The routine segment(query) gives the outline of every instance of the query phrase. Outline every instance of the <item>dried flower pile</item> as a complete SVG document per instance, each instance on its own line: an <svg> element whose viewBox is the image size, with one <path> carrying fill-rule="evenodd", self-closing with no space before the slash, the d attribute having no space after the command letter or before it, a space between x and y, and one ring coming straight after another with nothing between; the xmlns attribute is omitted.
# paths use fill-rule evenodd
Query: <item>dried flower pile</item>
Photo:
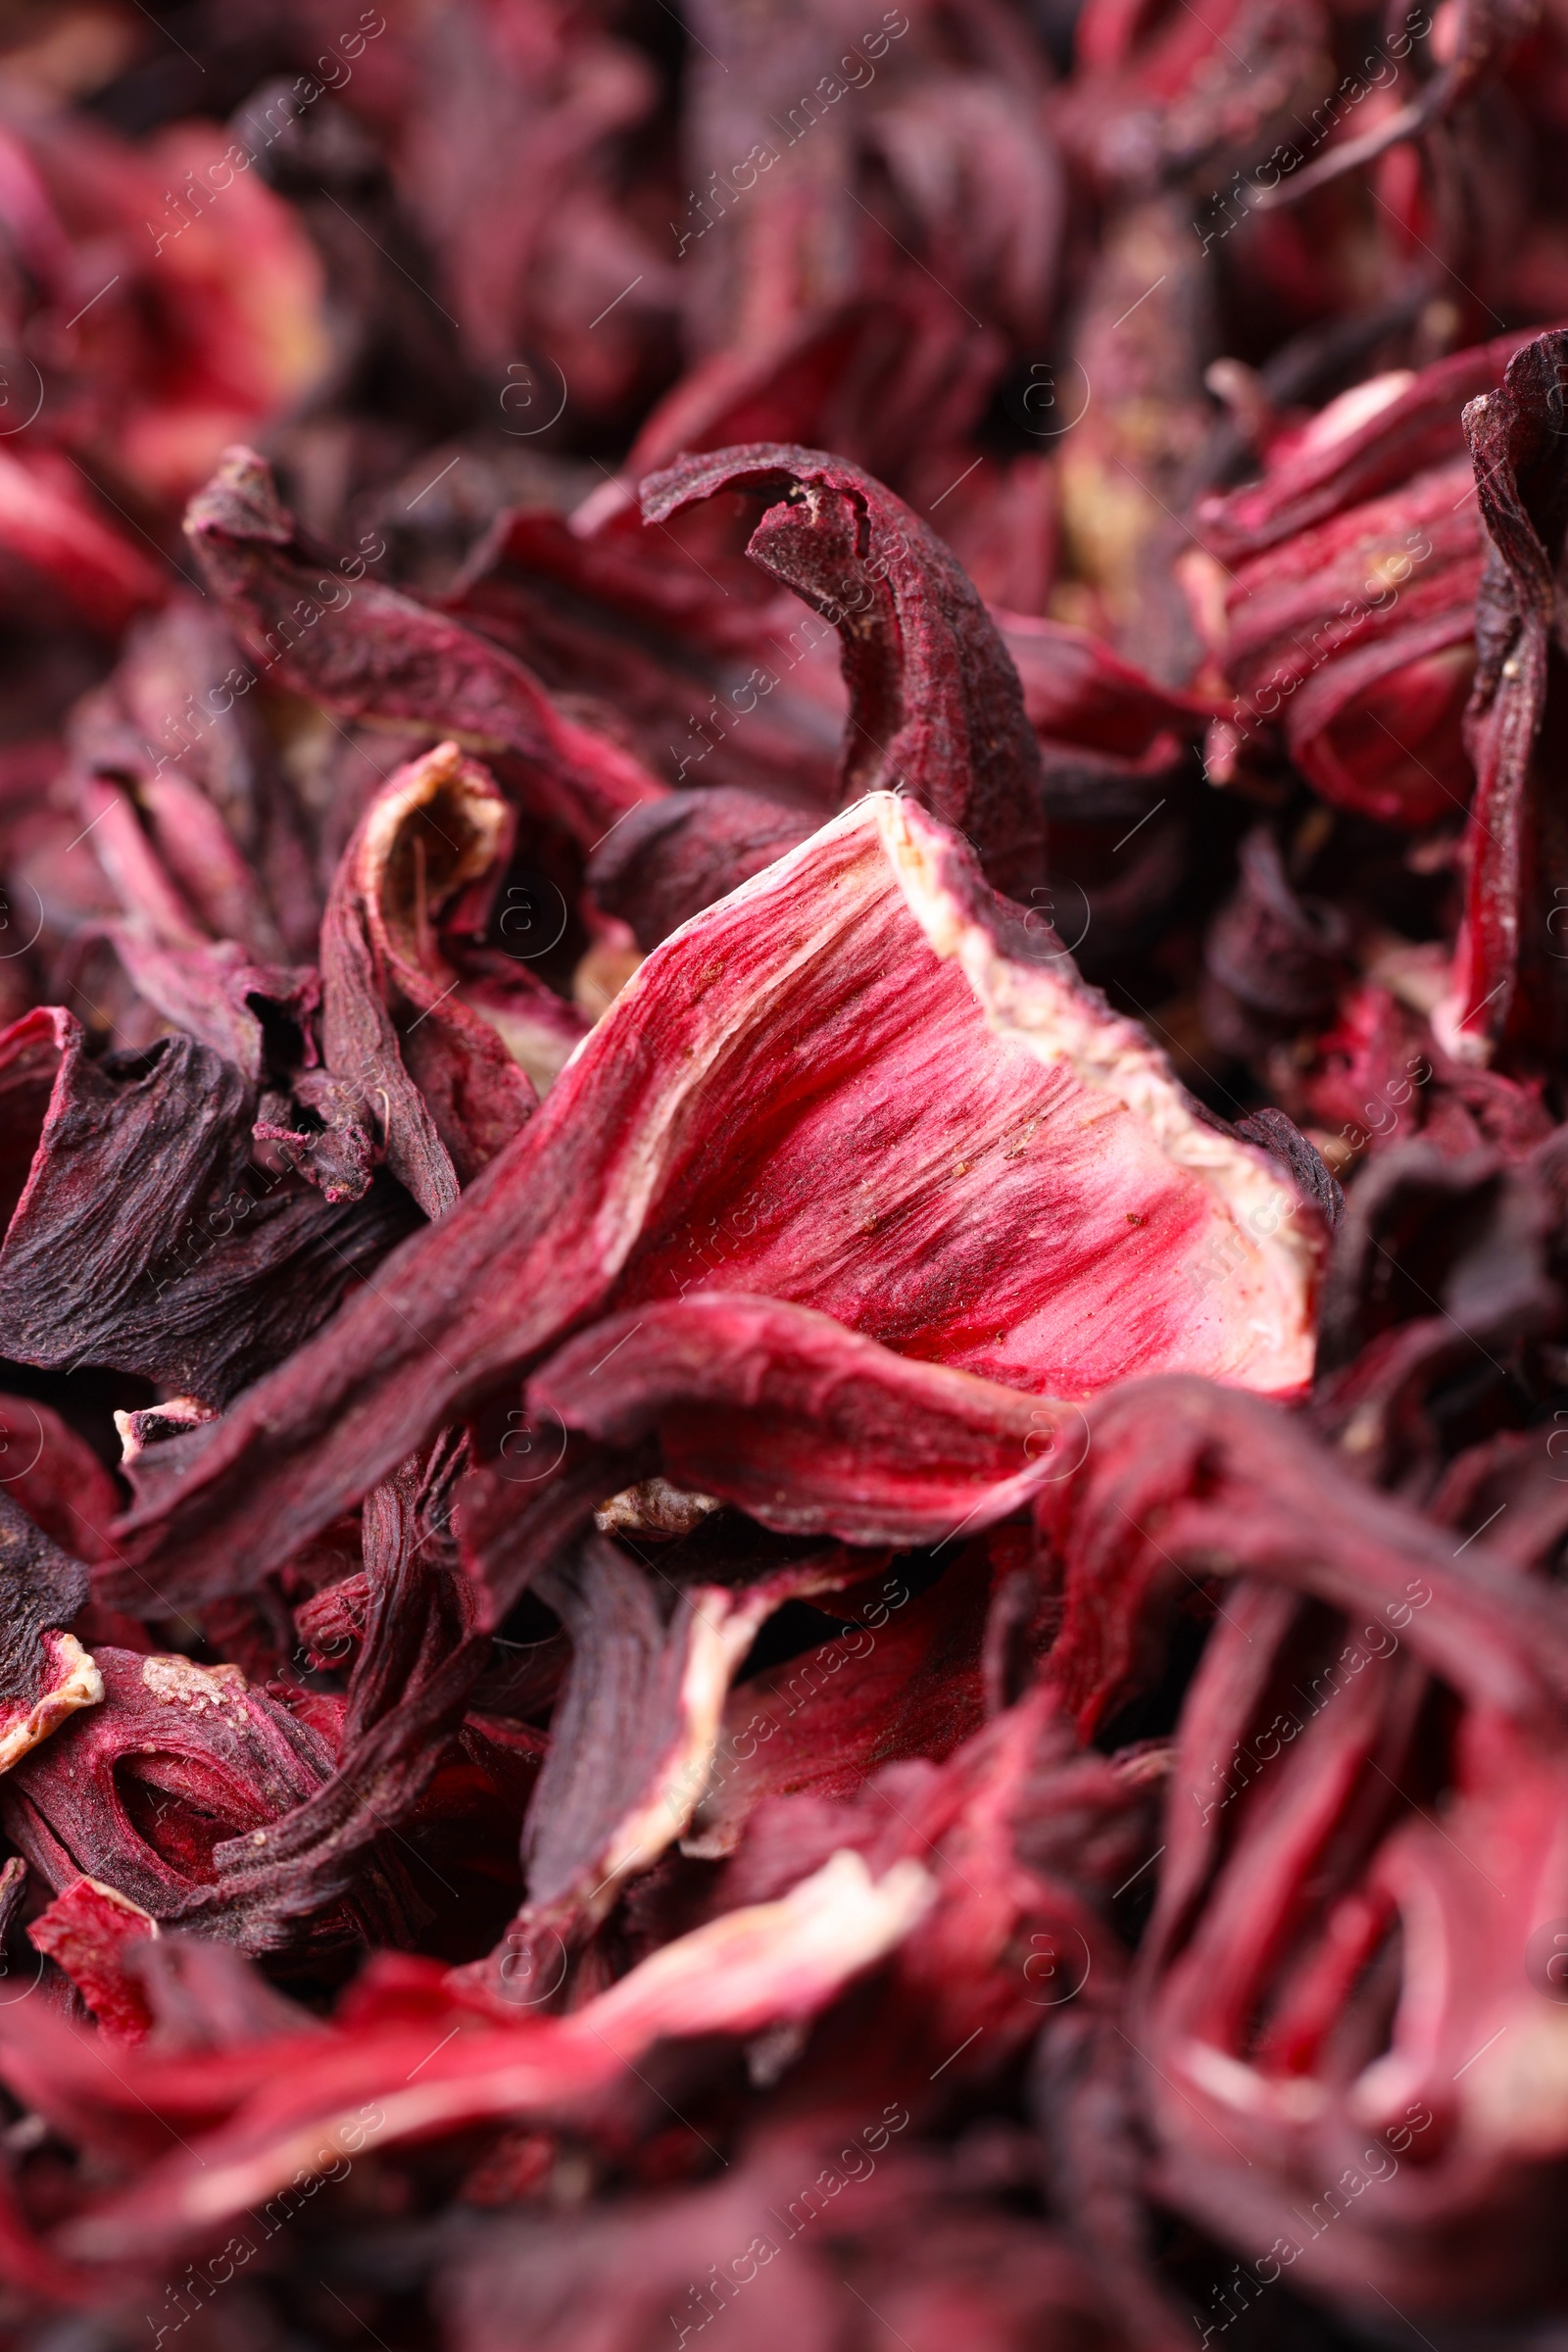
<svg viewBox="0 0 1568 2352"><path fill-rule="evenodd" d="M889 10L714 0L15 2L0 18L0 2325L20 2352L1161 2352L1423 2341L1449 2352L1558 2341L1568 2114L1568 10L1501 0L1371 12L1340 0L912 0Z"/></svg>

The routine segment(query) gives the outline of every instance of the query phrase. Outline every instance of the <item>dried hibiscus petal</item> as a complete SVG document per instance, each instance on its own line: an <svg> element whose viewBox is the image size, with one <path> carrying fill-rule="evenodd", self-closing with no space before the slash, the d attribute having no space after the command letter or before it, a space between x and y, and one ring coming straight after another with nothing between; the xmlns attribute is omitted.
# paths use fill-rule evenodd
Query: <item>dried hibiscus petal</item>
<svg viewBox="0 0 1568 2352"><path fill-rule="evenodd" d="M93 826L94 850L136 926L178 948L209 934L240 945L257 963L312 954L319 915L304 811L250 699L236 699L240 650L220 620L188 598L132 633L112 679L82 699L72 715L70 746L83 823Z"/></svg>
<svg viewBox="0 0 1568 2352"><path fill-rule="evenodd" d="M1039 755L1013 666L975 590L938 538L900 501L859 469L794 446L760 443L683 461L643 484L644 517L661 523L691 503L736 487L761 492L769 501L747 545L751 559L790 587L839 629L850 706L840 782L841 798L895 784L975 840L985 871L997 887L1023 896L1041 873L1045 834Z"/></svg>
<svg viewBox="0 0 1568 2352"><path fill-rule="evenodd" d="M448 1523L456 1458L450 1446L371 1491L363 1513L364 1567L348 1604L360 1643L335 1739L332 1777L307 1792L264 1836L231 1835L214 1849L213 1861L235 1901L264 1911L280 1933L289 1921L318 1919L363 1890L368 1848L375 1851L379 1875L392 1883L374 1923L380 1940L409 1941L418 1909L385 1841L396 1839L441 1766L445 1742L461 1724L470 1688L486 1661L488 1644L473 1632L473 1594L456 1568Z"/></svg>
<svg viewBox="0 0 1568 2352"><path fill-rule="evenodd" d="M1511 359L1500 389L1478 397L1464 412L1491 551L1477 605L1478 675L1466 722L1476 767L1476 798L1466 841L1468 867L1465 914L1456 945L1451 996L1436 1016L1439 1034L1452 1051L1485 1061L1490 1044L1506 1042L1527 1068L1544 1054L1561 1054L1564 1036L1563 989L1549 926L1559 873L1568 877L1568 847L1544 774L1554 759L1554 707L1547 691L1559 568L1568 521L1568 469L1564 466L1562 370L1568 335L1558 330L1530 342Z"/></svg>
<svg viewBox="0 0 1568 2352"><path fill-rule="evenodd" d="M1309 0L929 0L852 19L816 0L585 12L568 0L244 12L73 6L0 28L0 2305L19 2342L364 2334L399 2352L756 2344L759 2352L1177 2352L1182 2343L1546 2339L1562 2318L1568 1849L1568 835L1561 817L1568 20L1528 0L1468 0L1371 20Z"/></svg>
<svg viewBox="0 0 1568 2352"><path fill-rule="evenodd" d="M447 743L396 772L368 808L344 857L327 905L321 931L321 1038L324 1077L298 1080L295 1092L309 1106L329 1108L331 1127L357 1131L359 1145L337 1132L318 1177L329 1200L343 1197L354 1181L343 1170L360 1162L359 1191L368 1188L371 1160L381 1157L428 1217L440 1216L456 1200L459 1190L518 1129L532 1106L532 1090L494 1029L456 997L460 982L441 956L436 927L450 901L505 860L512 813L484 771ZM316 1147L307 1131L297 1156L304 1173L314 1172Z"/></svg>
<svg viewBox="0 0 1568 2352"><path fill-rule="evenodd" d="M92 1714L90 1737L83 1740L85 1721L51 1771L41 1756L11 1791L10 1830L47 1882L63 1887L73 1870L107 1880L159 1915L168 1916L192 1887L213 1882L212 1850L228 1824L252 1833L313 1785L324 1761L320 1743L249 1690L237 1667L202 1668L179 1656L141 1655L105 1648L99 1654L105 1703Z"/></svg>
<svg viewBox="0 0 1568 2352"><path fill-rule="evenodd" d="M506 1940L506 1951L518 1952L572 1938L612 1908L627 1875L650 1867L690 1821L708 1780L727 1687L763 1621L786 1599L829 1588L850 1573L839 1556L806 1556L753 1582L732 1586L662 1575L657 1585L612 1544L592 1537L577 1554L538 1581L537 1589L570 1635L573 1659L524 1830L529 1903ZM508 1962L504 1953L492 1982L506 1994Z"/></svg>
<svg viewBox="0 0 1568 2352"><path fill-rule="evenodd" d="M458 1204L324 1339L218 1424L143 1457L144 1481L178 1474L137 1507L138 1555L168 1591L199 1589L215 1547L245 1574L272 1564L430 1436L448 1414L528 1364L587 1314L739 1284L820 1310L891 1348L1037 1393L1080 1396L1139 1368L1182 1364L1288 1395L1309 1374L1318 1219L1266 1156L1200 1116L1157 1052L1079 982L1052 933L988 891L966 850L939 822L890 796L874 796L663 944L599 1026L523 1133ZM247 1499L265 1463L277 1508L259 1529Z"/></svg>
<svg viewBox="0 0 1568 2352"><path fill-rule="evenodd" d="M107 2109L90 2129L95 2140L122 2138L125 2108L145 2140L147 2112L185 2114L198 2099L212 2121L200 2152L175 2150L74 2219L65 2232L69 2252L93 2265L175 2257L295 2179L303 2137L316 2149L345 2110L377 2115L380 2146L511 2115L584 2124L618 2104L629 2112L646 2094L638 2068L655 2044L713 2035L750 2036L765 2026L808 2021L902 1940L933 1900L930 1875L914 1860L900 1860L877 1881L858 1854L845 1849L778 1899L731 1911L668 1944L570 2016L553 2019L478 1995L465 2000L441 1989L437 1971L403 1979L385 1966L362 1980L353 2005L325 2034L302 2014L303 2066L290 2070L275 2034L232 2052L220 2080L205 2058L179 2068L150 2049L127 2053ZM20 2035L0 2011L0 2074L79 2132L79 2069L69 2027ZM28 2058L48 2047L53 2082Z"/></svg>
<svg viewBox="0 0 1568 2352"><path fill-rule="evenodd" d="M519 764L531 802L589 847L617 817L663 789L627 751L562 712L520 662L473 632L367 574L367 554L319 558L298 539L293 516L282 507L264 460L236 450L190 507L185 527L213 588L255 662L330 710L412 726L480 751L511 754Z"/></svg>
<svg viewBox="0 0 1568 2352"><path fill-rule="evenodd" d="M124 1966L124 1949L158 1936L157 1920L117 1889L85 1876L72 1881L29 1927L29 1940L70 1979L108 2033L122 2040L139 2041L151 2024L151 2014L139 1984Z"/></svg>
<svg viewBox="0 0 1568 2352"><path fill-rule="evenodd" d="M527 1394L534 1418L627 1446L657 1430L666 1470L687 1488L715 1494L780 1533L835 1535L863 1545L940 1541L957 1526L979 1529L1018 1508L1042 1479L1063 1475L1084 1425L1077 1406L1053 1404L959 1370L904 1356L808 1308L718 1291L703 1291L684 1300L638 1306L588 1328L534 1374Z"/></svg>
<svg viewBox="0 0 1568 2352"><path fill-rule="evenodd" d="M8 1771L79 1709L97 1706L105 1694L99 1667L68 1628L87 1595L87 1570L40 1531L8 1495L0 1495L0 1582L4 1589L3 1635L0 1639L0 1772Z"/></svg>
<svg viewBox="0 0 1568 2352"><path fill-rule="evenodd" d="M361 1203L333 1207L298 1185L250 1187L252 1097L241 1071L192 1036L166 1036L146 1054L89 1059L80 1024L65 1009L46 1007L0 1034L0 1085L12 1102L10 1213L0 1253L0 1342L21 1361L58 1366L92 1360L167 1380L182 1392L224 1402L259 1356L280 1357L328 1314L358 1266L375 1261L414 1219L404 1196L387 1184ZM122 1219L108 1223L100 1213L104 1190L113 1187L121 1203Z"/></svg>

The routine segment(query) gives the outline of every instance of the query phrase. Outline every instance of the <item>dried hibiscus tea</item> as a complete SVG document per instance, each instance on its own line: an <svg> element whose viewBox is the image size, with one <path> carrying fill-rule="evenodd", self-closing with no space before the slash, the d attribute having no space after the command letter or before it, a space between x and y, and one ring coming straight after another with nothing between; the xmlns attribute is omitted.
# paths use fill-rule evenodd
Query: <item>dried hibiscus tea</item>
<svg viewBox="0 0 1568 2352"><path fill-rule="evenodd" d="M1568 29L1527 0L1377 11L1272 0L920 0L853 18L762 0L576 11L556 0L116 10L73 0L0 21L0 2312L19 2352L378 2343L384 2351L1165 2352L1200 2344L1544 2346L1564 2330L1568 1877L1568 832L1564 832Z"/></svg>

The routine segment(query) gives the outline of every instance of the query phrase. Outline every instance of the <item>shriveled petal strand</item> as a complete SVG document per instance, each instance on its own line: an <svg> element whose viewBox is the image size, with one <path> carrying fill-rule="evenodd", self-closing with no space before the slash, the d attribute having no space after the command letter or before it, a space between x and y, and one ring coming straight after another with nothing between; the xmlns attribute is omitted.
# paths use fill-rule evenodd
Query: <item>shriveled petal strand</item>
<svg viewBox="0 0 1568 2352"><path fill-rule="evenodd" d="M1141 1661L1154 1591L1214 1574L1233 1580L1184 1708L1170 1785L1156 1910L1141 1945L1127 2038L1139 2055L1161 2196L1241 2247L1269 2241L1306 2286L1364 2307L1449 2295L1476 2309L1550 2292L1558 2257L1533 2220L1568 2146L1552 1967L1568 1887L1564 1764L1568 1754L1568 1621L1559 1592L1489 1552L1483 1528L1466 1542L1348 1474L1304 1427L1256 1400L1193 1382L1134 1384L1090 1411L1095 1444L1084 1469L1041 1504L1066 1565L1065 1623L1051 1667L1092 1720ZM1302 2212L1302 2183L1338 2179L1340 2200ZM1410 2156L1401 2201L1362 2195L1372 2180L1390 2182ZM1453 2229L1484 2181L1486 2229Z"/></svg>
<svg viewBox="0 0 1568 2352"><path fill-rule="evenodd" d="M490 1647L471 1631L472 1589L459 1571L446 1525L443 1463L438 1452L429 1485L421 1486L414 1465L370 1492L363 1515L365 1568L354 1599L359 1651L348 1688L339 1753L332 1777L270 1826L263 1839L244 1832L214 1847L213 1862L228 1887L276 1920L321 1917L365 1876L365 1850L380 1836L396 1835L439 1767L445 1742L460 1725L466 1700Z"/></svg>
<svg viewBox="0 0 1568 2352"><path fill-rule="evenodd" d="M1414 1652L1471 1701L1541 1723L1555 1722L1568 1690L1568 1625L1554 1596L1491 1564L1484 1544L1472 1545L1459 1568L1447 1534L1389 1497L1371 1493L1305 1430L1259 1400L1196 1380L1162 1380L1129 1385L1087 1409L1091 1446L1074 1477L1042 1490L1036 1512L1065 1560L1066 1612L1050 1670L1090 1728L1138 1674L1151 1598L1179 1592L1199 1577L1248 1575L1309 1593L1347 1613L1391 1610ZM1427 1596L1409 1616L1411 1588Z"/></svg>
<svg viewBox="0 0 1568 2352"><path fill-rule="evenodd" d="M839 627L851 703L840 782L844 798L879 786L900 786L975 841L990 879L1021 896L1043 876L1045 837L1041 758L1014 664L984 603L951 552L910 509L860 468L823 454L787 444L755 443L682 460L643 484L643 512L655 523L725 488L757 488L776 494L749 542L748 554Z"/></svg>
<svg viewBox="0 0 1568 2352"><path fill-rule="evenodd" d="M558 1933L606 1915L632 1870L646 1871L687 1826L709 1782L729 1684L763 1622L782 1601L843 1582L843 1555L832 1550L787 1564L767 1578L735 1588L701 1584L681 1591L653 1581L614 1545L592 1538L578 1558L541 1581L540 1591L570 1633L574 1658L523 1836L530 1904L518 1923L528 1930L538 1918Z"/></svg>
<svg viewBox="0 0 1568 2352"><path fill-rule="evenodd" d="M685 1300L627 1311L579 1335L532 1378L528 1400L535 1419L553 1414L566 1427L625 1445L657 1430L668 1468L685 1485L719 1495L780 1533L835 1535L858 1544L931 1544L980 1530L1021 1504L1045 1479L1066 1475L1087 1445L1087 1423L1079 1405L1055 1404L944 1366L911 1360L811 1310L747 1295L706 1292Z"/></svg>
<svg viewBox="0 0 1568 2352"><path fill-rule="evenodd" d="M322 1322L358 1269L367 1268L413 1223L414 1209L384 1177L362 1203L334 1204L275 1178L258 1193L248 1186L254 1102L240 1070L196 1039L178 1034L158 1039L146 1054L89 1057L80 1024L64 1008L43 1006L0 1033L0 1099L6 1113L0 1211L7 1219L0 1248L0 1345L13 1359L56 1368L93 1361L159 1380L181 1393L224 1403L249 1368L276 1361Z"/></svg>
<svg viewBox="0 0 1568 2352"><path fill-rule="evenodd" d="M441 1222L407 1247L326 1333L215 1425L148 1452L133 1529L163 1592L199 1588L208 1555L236 1577L271 1567L471 1401L592 1315L715 1287L776 1297L817 1309L905 1355L948 1364L1037 1395L1078 1398L1139 1371L1185 1369L1294 1396L1309 1377L1321 1220L1268 1154L1205 1120L1146 1036L1080 982L1052 933L988 890L965 844L909 802L878 793L676 933L648 959L525 1129ZM264 1523L252 1505L262 1476L272 1503Z"/></svg>

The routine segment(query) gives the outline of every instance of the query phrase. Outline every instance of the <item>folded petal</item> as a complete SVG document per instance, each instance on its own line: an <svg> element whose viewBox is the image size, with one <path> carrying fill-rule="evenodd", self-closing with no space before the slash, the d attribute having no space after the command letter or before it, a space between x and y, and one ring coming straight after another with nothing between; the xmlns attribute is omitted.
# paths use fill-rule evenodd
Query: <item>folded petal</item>
<svg viewBox="0 0 1568 2352"><path fill-rule="evenodd" d="M1287 1395L1308 1376L1320 1220L1267 1155L1203 1118L1141 1032L1080 983L1051 933L994 897L948 829L903 800L874 795L662 946L596 1028L531 1123L450 1212L324 1337L220 1424L154 1450L144 1467L162 1486L134 1515L160 1583L178 1590L215 1546L243 1575L276 1561L452 1417L591 1315L712 1287L741 1288L814 1307L905 1355L949 1364L1031 1393L1078 1397L1139 1369L1183 1367ZM264 1474L275 1506L264 1529L248 1502Z"/></svg>
<svg viewBox="0 0 1568 2352"><path fill-rule="evenodd" d="M858 1544L941 1544L1017 1509L1043 1481L1070 1471L1087 1431L1083 1413L953 1369L906 1358L812 1310L737 1294L704 1292L686 1299L632 1309L581 1333L534 1375L527 1390L531 1410L590 1436L629 1446L657 1430L667 1470L683 1485L719 1495L780 1533L835 1535Z"/></svg>
<svg viewBox="0 0 1568 2352"><path fill-rule="evenodd" d="M604 2111L608 2096L642 2094L638 2064L656 2042L720 2034L743 2036L774 2023L808 2020L904 1938L932 1901L932 1882L917 1862L903 1860L875 1881L858 1854L844 1850L779 1899L731 1912L669 1943L569 2017L495 2024L472 2005L443 1999L377 2018L367 1996L358 2015L310 2050L306 2069L286 2069L276 2040L261 2044L262 2078L200 2148L167 2158L70 2225L71 2250L93 2263L167 2257L253 2207L266 2208L284 2185L334 2171L344 2152L343 2130L356 2110L365 2119L355 2145L387 2147L498 2118L584 2120ZM0 2012L0 2076L30 2074L24 2050ZM172 2070L149 2054L125 2087L145 2098Z"/></svg>
<svg viewBox="0 0 1568 2352"><path fill-rule="evenodd" d="M491 1025L458 1000L459 978L442 956L433 926L456 894L490 873L511 844L512 812L484 770L448 742L397 771L366 811L338 869L321 928L322 1050L328 1077L359 1100L361 1117L395 1175L429 1218L451 1208L460 1188L517 1131L533 1105L533 1091Z"/></svg>
<svg viewBox="0 0 1568 2352"><path fill-rule="evenodd" d="M325 1778L326 1750L318 1737L249 1686L237 1666L198 1667L180 1655L147 1656L105 1646L98 1653L103 1702L73 1726L70 1740L41 1750L6 1783L6 1829L43 1880L63 1891L77 1874L105 1882L159 1919L172 1918L217 1878L213 1849L227 1830L254 1836ZM228 1924L242 1935L237 1913Z"/></svg>
<svg viewBox="0 0 1568 2352"><path fill-rule="evenodd" d="M612 1907L628 1875L647 1870L686 1828L709 1780L719 1723L731 1680L764 1620L785 1600L843 1582L847 1570L840 1555L810 1556L735 1586L649 1577L614 1545L597 1538L538 1582L539 1594L558 1612L572 1641L572 1667L551 1726L550 1747L523 1832L529 1901L506 1941L574 1938ZM507 1961L501 1958L499 1987L505 1995Z"/></svg>
<svg viewBox="0 0 1568 2352"><path fill-rule="evenodd" d="M281 506L267 463L248 450L232 451L189 510L185 526L208 578L261 673L343 714L425 728L435 737L454 736L467 748L515 756L536 808L590 847L624 811L663 790L633 756L563 713L521 663L459 622L366 575L366 556L318 559L298 538L293 516Z"/></svg>
<svg viewBox="0 0 1568 2352"><path fill-rule="evenodd" d="M295 1182L264 1177L251 1168L253 1097L240 1070L192 1036L165 1036L146 1054L88 1059L79 1023L63 1008L41 1008L0 1035L0 1092L8 1098L11 1191L0 1257L0 1344L17 1360L60 1367L90 1361L167 1381L179 1393L223 1402L261 1355L277 1361L324 1319L359 1268L375 1261L414 1219L412 1204L384 1178L362 1202L333 1205ZM109 1192L118 1205L113 1219L102 1214Z"/></svg>
<svg viewBox="0 0 1568 2352"><path fill-rule="evenodd" d="M1464 916L1456 944L1451 996L1434 1017L1439 1040L1464 1057L1483 1062L1500 1042L1529 1069L1561 1053L1568 1038L1568 990L1548 927L1568 892L1568 841L1552 781L1560 754L1554 730L1563 726L1560 691L1554 709L1547 691L1553 632L1561 627L1556 580L1568 529L1568 441L1564 433L1563 370L1568 362L1568 331L1557 329L1536 338L1510 360L1502 385L1471 402L1464 416L1491 550L1476 608L1478 673L1465 724L1478 784L1465 845L1468 869Z"/></svg>
<svg viewBox="0 0 1568 2352"><path fill-rule="evenodd" d="M725 488L760 491L769 502L747 546L750 557L838 627L850 703L840 782L840 798L896 785L977 843L983 867L996 886L1023 896L1043 870L1045 838L1040 757L1015 669L984 604L953 555L909 508L859 467L787 444L759 443L681 460L643 484L644 516L658 522Z"/></svg>
<svg viewBox="0 0 1568 2352"><path fill-rule="evenodd" d="M1483 1528L1456 1547L1449 1531L1362 1486L1307 1434L1257 1400L1191 1383L1133 1385L1090 1411L1096 1444L1083 1469L1044 1504L1066 1564L1066 1620L1051 1668L1093 1714L1155 1662L1148 1598L1202 1577L1230 1579L1180 1724L1156 1908L1140 1952L1128 2032L1155 2142L1158 2194L1246 2252L1274 2236L1272 2258L1306 2284L1371 2314L1380 2298L1432 2315L1546 2293L1557 2268L1529 2220L1565 2147L1554 1934L1567 1901L1568 1625L1560 1592L1489 1551Z"/></svg>

